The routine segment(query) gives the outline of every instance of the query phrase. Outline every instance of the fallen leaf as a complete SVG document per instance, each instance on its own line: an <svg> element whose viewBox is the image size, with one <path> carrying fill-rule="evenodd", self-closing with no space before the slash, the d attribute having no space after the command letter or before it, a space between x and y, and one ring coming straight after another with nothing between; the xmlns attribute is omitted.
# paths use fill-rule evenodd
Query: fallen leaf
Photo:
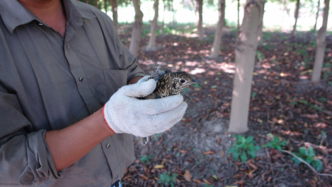
<svg viewBox="0 0 332 187"><path fill-rule="evenodd" d="M241 185L245 183L245 181L241 180L234 183Z"/></svg>
<svg viewBox="0 0 332 187"><path fill-rule="evenodd" d="M189 170L185 170L184 177L186 181L191 182L192 175L191 174Z"/></svg>
<svg viewBox="0 0 332 187"><path fill-rule="evenodd" d="M221 152L221 156L224 157L224 154L225 156L223 149Z"/></svg>
<svg viewBox="0 0 332 187"><path fill-rule="evenodd" d="M248 162L247 164L254 169L253 170L252 172L255 172L257 170L257 166L252 163Z"/></svg>
<svg viewBox="0 0 332 187"><path fill-rule="evenodd" d="M202 154L204 155L211 154L215 154L217 152L213 151L207 151Z"/></svg>
<svg viewBox="0 0 332 187"><path fill-rule="evenodd" d="M211 185L209 181L205 179L202 180L206 183L206 184Z"/></svg>
<svg viewBox="0 0 332 187"><path fill-rule="evenodd" d="M194 182L199 184L202 183L201 181L197 179L193 179Z"/></svg>
<svg viewBox="0 0 332 187"><path fill-rule="evenodd" d="M166 155L165 158L167 159L171 157L170 153L169 155Z"/></svg>
<svg viewBox="0 0 332 187"><path fill-rule="evenodd" d="M146 176L142 174L141 173L140 178L142 178L143 180L147 180L150 179Z"/></svg>
<svg viewBox="0 0 332 187"><path fill-rule="evenodd" d="M185 122L190 122L192 120L190 119L183 118L182 120Z"/></svg>
<svg viewBox="0 0 332 187"><path fill-rule="evenodd" d="M179 150L180 153L187 153L187 150Z"/></svg>
<svg viewBox="0 0 332 187"><path fill-rule="evenodd" d="M249 170L248 169L247 174L250 178L251 178L255 177L253 175L253 170Z"/></svg>
<svg viewBox="0 0 332 187"><path fill-rule="evenodd" d="M155 165L155 167L153 168L160 169L164 168L164 165Z"/></svg>
<svg viewBox="0 0 332 187"><path fill-rule="evenodd" d="M314 114L305 114L301 116L304 117L311 119L314 119L319 118L318 114L316 113Z"/></svg>

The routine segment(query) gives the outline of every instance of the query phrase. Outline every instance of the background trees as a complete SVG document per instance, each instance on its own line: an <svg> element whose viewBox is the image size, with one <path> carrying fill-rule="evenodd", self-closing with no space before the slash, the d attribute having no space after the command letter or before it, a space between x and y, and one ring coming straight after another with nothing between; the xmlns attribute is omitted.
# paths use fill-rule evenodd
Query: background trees
<svg viewBox="0 0 332 187"><path fill-rule="evenodd" d="M323 23L321 27L318 32L317 41L316 51L315 56L315 61L311 80L314 82L316 82L320 80L322 68L324 60L325 51L326 43L326 32L328 19L329 7L329 0L324 0L323 20Z"/></svg>
<svg viewBox="0 0 332 187"><path fill-rule="evenodd" d="M128 168L128 172L123 179L126 186L154 186L158 184L165 185L166 178L174 185L179 184L185 186L297 186L330 186L331 178L325 175L320 175L306 167L298 166L299 162L293 163L295 158L282 150L292 151L304 158L318 158L312 166L320 172L332 173L331 157L332 133L332 24L328 19L327 1L314 0L310 1L302 0L296 7L296 0L253 1L237 0L202 0L202 19L203 41L200 37L198 26L199 11L197 0L159 0L158 11L154 5L156 0L140 0L140 9L144 14L142 27L136 55L140 66L146 73L150 73L158 66L168 67L173 71L186 71L202 82L189 87L182 92L189 107L182 121L167 132L157 134L146 148L135 143L136 162ZM118 0L118 33L121 40L128 48L133 44L135 9L132 1L122 5ZM146 51L142 49L153 42L153 37L156 45L163 47L154 51ZM111 7L112 3L107 0L108 9L107 14L112 17ZM246 132L244 136L233 136L233 134ZM90 0L90 4L95 7L95 0ZM103 10L106 2L100 1ZM320 29L316 33L314 25ZM228 154L229 149L233 157ZM259 154L254 153L260 149ZM155 28L152 23L157 23Z"/></svg>

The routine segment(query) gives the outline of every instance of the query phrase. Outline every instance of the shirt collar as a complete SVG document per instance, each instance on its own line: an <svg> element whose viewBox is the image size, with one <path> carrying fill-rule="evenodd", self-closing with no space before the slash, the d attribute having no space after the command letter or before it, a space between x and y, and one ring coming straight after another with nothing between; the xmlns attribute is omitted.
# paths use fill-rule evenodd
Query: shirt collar
<svg viewBox="0 0 332 187"><path fill-rule="evenodd" d="M9 32L12 33L15 29L17 27L21 25L29 23L34 20L36 20L39 22L43 23L41 20L27 9L20 3L16 0L1 0L0 5L0 13L4 23L6 26ZM89 11L84 11L82 4L76 4L78 5L76 8L72 1L73 0L63 0L63 6L64 4L67 20L68 22L74 26L79 27L83 25L83 21L82 18L89 19L95 17L95 15Z"/></svg>

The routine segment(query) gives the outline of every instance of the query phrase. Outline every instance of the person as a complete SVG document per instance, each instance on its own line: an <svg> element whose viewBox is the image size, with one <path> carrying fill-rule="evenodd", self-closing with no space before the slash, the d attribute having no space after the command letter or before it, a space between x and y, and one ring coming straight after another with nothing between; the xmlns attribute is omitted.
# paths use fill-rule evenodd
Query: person
<svg viewBox="0 0 332 187"><path fill-rule="evenodd" d="M125 170L134 160L133 135L143 137L162 132L170 128L182 118L187 106L181 95L172 96L160 99L149 100L140 100L135 98L150 94L155 88L156 84L154 80L148 80L138 65L136 59L124 46L120 41L109 17L94 7L74 0L0 0L0 7L0 186L64 186L77 187L110 186L115 183L119 184L119 180L124 174Z"/></svg>

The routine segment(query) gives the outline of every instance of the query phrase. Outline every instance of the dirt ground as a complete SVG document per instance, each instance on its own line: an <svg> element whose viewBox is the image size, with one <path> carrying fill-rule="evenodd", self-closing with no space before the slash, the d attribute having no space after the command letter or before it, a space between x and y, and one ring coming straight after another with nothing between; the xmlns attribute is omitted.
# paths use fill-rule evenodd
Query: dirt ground
<svg viewBox="0 0 332 187"><path fill-rule="evenodd" d="M317 175L304 164L297 165L291 160L292 156L273 149L263 148L257 152L256 159L250 159L244 163L234 160L227 151L233 145L236 140L227 130L229 123L235 57L234 52L236 37L236 32L225 30L220 55L217 59L208 59L213 38L211 34L213 30L206 29L206 40L200 42L196 37L173 35L157 36L157 44L163 46L161 50L153 52L140 51L138 57L139 63L146 73L151 73L157 66L166 66L175 71L186 71L203 83L186 88L182 94L188 104L188 109L182 121L167 132L153 136L147 146L142 146L137 138L135 142L135 152L137 160L129 168L123 179L124 186L164 186L158 182L162 173L177 174L175 186L274 186L278 187L293 186L332 186L332 177ZM323 70L322 81L314 84L309 81L312 69L315 49L312 44L316 36L312 33L299 33L295 38L289 39L289 33L272 32L263 34L263 40L258 48L249 113L249 130L245 135L252 135L259 146L264 145L267 141L266 137L268 132L281 137L289 143L285 150L296 152L300 146L312 146L324 166L320 173L332 174L332 77L331 73L332 55L332 36L327 36L327 49L325 55L325 66ZM130 33L120 33L120 37L124 44L129 46ZM148 37L143 37L141 43L142 47L148 44ZM322 140L322 132L327 133L327 138ZM149 162L142 160L144 156L149 156Z"/></svg>

